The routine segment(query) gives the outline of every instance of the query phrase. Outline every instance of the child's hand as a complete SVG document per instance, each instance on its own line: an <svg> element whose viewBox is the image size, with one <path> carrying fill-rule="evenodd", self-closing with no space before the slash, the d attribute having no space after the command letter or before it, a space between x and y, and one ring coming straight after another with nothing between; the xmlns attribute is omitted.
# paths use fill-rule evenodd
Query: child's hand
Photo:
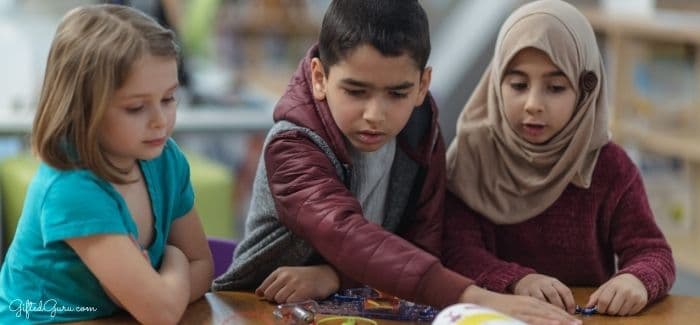
<svg viewBox="0 0 700 325"><path fill-rule="evenodd" d="M550 304L530 297L495 293L478 287L475 285L470 285L464 292L460 298L460 302L476 304L496 310L521 320L529 324L583 324L580 320L562 310Z"/></svg>
<svg viewBox="0 0 700 325"><path fill-rule="evenodd" d="M340 284L339 278L335 271L328 265L319 265L315 266L289 267L280 267L270 274L256 290L256 295L265 297L268 300L280 303L286 303L297 302L312 299L322 299L337 291Z"/></svg>
<svg viewBox="0 0 700 325"><path fill-rule="evenodd" d="M631 274L626 273L613 277L597 289L590 297L586 307L591 307L597 305L599 313L622 316L633 315L639 312L646 306L648 299L648 293L644 285L638 278Z"/></svg>
<svg viewBox="0 0 700 325"><path fill-rule="evenodd" d="M541 274L533 273L524 277L515 284L513 291L516 295L530 296L557 306L567 311L571 314L574 314L575 310L575 302L571 290L558 279Z"/></svg>

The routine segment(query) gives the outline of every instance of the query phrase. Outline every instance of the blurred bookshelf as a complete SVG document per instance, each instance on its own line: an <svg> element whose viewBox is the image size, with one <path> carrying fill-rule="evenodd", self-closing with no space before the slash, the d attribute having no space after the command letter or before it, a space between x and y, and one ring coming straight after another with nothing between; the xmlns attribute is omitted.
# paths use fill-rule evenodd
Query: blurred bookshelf
<svg viewBox="0 0 700 325"><path fill-rule="evenodd" d="M611 93L611 127L614 140L624 146L640 168L655 217L670 243L678 266L696 275L700 275L700 256L696 253L700 245L700 166L700 12L668 0L660 7L661 0L654 11L647 14L613 13L598 9L588 8L582 9L598 35L609 77Z"/></svg>

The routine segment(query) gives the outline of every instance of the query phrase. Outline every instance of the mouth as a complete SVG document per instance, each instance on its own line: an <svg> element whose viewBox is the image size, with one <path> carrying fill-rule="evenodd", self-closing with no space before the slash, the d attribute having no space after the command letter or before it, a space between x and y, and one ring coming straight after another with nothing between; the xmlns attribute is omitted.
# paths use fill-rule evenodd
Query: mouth
<svg viewBox="0 0 700 325"><path fill-rule="evenodd" d="M544 131L546 125L542 123L538 123L534 122L535 123L524 123L523 122L522 127L524 131L527 135L535 137L541 135Z"/></svg>
<svg viewBox="0 0 700 325"><path fill-rule="evenodd" d="M358 137L359 140L363 143L370 145L372 145L380 143L385 139L386 135L384 132L382 132L374 130L365 130L357 133Z"/></svg>
<svg viewBox="0 0 700 325"><path fill-rule="evenodd" d="M148 140L142 142L148 145L157 146L164 144L167 138L165 137L161 137L163 138L159 138Z"/></svg>

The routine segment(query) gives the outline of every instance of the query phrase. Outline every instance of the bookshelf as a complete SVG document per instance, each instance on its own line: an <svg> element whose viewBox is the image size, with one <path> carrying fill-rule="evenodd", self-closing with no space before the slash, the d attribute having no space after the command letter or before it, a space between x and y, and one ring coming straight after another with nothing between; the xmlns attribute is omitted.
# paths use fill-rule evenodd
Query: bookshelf
<svg viewBox="0 0 700 325"><path fill-rule="evenodd" d="M683 171L678 181L669 186L686 198L685 203L676 218L685 218L681 225L674 228L664 224L664 213L659 213L658 206L664 202L655 202L653 191L649 195L657 220L670 243L678 266L695 274L700 274L700 255L696 254L700 246L700 11L657 10L651 15L636 15L612 14L591 8L582 10L598 35L610 82L611 126L614 140L626 147L631 146L637 150L657 156L680 161ZM643 73L656 63L659 71L663 71L667 78L651 86L643 84L650 80ZM665 85L681 82L681 86L669 89L683 88L679 94L664 88ZM645 177L645 184L648 189L656 185ZM654 93L663 95L654 100Z"/></svg>

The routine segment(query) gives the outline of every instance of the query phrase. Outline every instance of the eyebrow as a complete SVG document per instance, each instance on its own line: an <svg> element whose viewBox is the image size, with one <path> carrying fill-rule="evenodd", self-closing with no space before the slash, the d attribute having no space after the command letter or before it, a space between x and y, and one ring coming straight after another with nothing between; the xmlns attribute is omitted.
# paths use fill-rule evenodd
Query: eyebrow
<svg viewBox="0 0 700 325"><path fill-rule="evenodd" d="M346 78L339 81L344 84L357 87L370 88L374 88L373 84L357 80L350 78ZM412 82L407 81L396 85L388 86L384 89L391 90L402 90L410 88L416 85Z"/></svg>
<svg viewBox="0 0 700 325"><path fill-rule="evenodd" d="M128 99L146 97L148 97L152 94L145 93L137 94L139 93L135 94L132 94L122 97L122 99ZM179 82L176 83L165 91L165 93L170 92L174 90L179 87Z"/></svg>
<svg viewBox="0 0 700 325"><path fill-rule="evenodd" d="M514 69L509 69L505 72L504 76L512 75L516 75L525 77L529 76L526 73L520 70ZM566 75L560 70L556 70L554 71L548 72L543 75L545 77L560 77L558 76L566 77Z"/></svg>

